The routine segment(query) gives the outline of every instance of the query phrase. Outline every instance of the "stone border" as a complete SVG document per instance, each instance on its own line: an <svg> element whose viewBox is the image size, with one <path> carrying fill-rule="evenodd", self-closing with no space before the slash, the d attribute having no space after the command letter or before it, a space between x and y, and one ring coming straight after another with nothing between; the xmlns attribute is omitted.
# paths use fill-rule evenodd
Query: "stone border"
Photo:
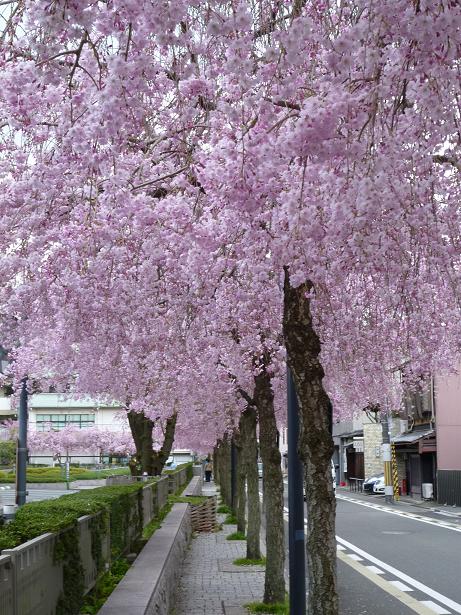
<svg viewBox="0 0 461 615"><path fill-rule="evenodd" d="M202 495L202 482L201 477L197 475L193 477L183 492L182 496L198 496Z"/></svg>
<svg viewBox="0 0 461 615"><path fill-rule="evenodd" d="M175 593L181 572L183 559L192 535L189 504L177 503L173 508L142 550L127 573L114 590L98 613L98 615L119 615L125 613L131 615L168 615L173 603Z"/></svg>

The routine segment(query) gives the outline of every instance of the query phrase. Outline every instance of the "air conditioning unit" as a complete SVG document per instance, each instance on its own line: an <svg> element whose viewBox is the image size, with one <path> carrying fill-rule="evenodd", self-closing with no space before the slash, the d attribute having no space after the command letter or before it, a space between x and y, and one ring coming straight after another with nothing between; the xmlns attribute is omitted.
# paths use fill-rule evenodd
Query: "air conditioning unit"
<svg viewBox="0 0 461 615"><path fill-rule="evenodd" d="M433 498L433 484L431 483L423 483L422 486L422 498L425 500L432 500Z"/></svg>

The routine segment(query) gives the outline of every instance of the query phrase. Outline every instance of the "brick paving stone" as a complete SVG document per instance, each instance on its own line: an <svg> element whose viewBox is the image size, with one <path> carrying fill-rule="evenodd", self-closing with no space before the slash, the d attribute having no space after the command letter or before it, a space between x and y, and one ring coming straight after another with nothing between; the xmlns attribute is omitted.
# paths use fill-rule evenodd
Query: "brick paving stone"
<svg viewBox="0 0 461 615"><path fill-rule="evenodd" d="M262 600L264 589L264 571L257 567L256 571L248 567L245 574L235 574L235 571L230 571L229 564L235 559L246 555L246 541L227 541L225 536L236 531L236 525L224 525L223 530L215 533L198 534L192 541L183 563L182 573L176 594L175 605L172 614L177 615L242 615L248 611L242 607L246 603ZM214 484L204 483L204 492L211 494L216 493ZM225 515L218 515L220 523L224 519Z"/></svg>

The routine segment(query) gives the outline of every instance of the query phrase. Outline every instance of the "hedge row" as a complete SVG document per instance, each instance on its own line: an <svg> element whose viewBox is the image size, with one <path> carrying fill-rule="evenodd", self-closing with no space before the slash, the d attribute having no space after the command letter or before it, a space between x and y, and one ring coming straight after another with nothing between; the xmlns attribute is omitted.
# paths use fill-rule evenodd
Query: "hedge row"
<svg viewBox="0 0 461 615"><path fill-rule="evenodd" d="M120 554L123 550L123 539L129 523L130 496L134 493L140 493L147 483L142 482L120 486L100 487L90 490L86 489L74 494L66 495L56 499L29 503L18 509L14 521L0 528L0 551L7 548L12 548L47 532L57 532L63 529L75 526L78 518L83 516L100 512L110 516L111 544ZM183 467L187 466L187 483L192 477L192 462L180 466L171 473L179 472ZM139 512L142 516L142 507L139 501ZM142 517L140 521L142 531Z"/></svg>
<svg viewBox="0 0 461 615"><path fill-rule="evenodd" d="M53 483L65 481L65 476L64 469L60 467L41 467L37 468L27 468L27 482L32 483ZM70 467L70 481L81 480L89 480L105 478L112 475L127 475L131 473L128 468L106 469L108 470L94 471L76 467ZM0 483L15 483L15 472L10 472L0 471Z"/></svg>
<svg viewBox="0 0 461 615"><path fill-rule="evenodd" d="M14 521L0 528L0 550L14 547L47 532L58 532L63 529L75 526L79 517L100 512L110 515L110 524L111 530L126 527L129 521L130 497L133 493L140 492L146 483L135 483L131 485L103 487L82 491L55 499L29 503L21 507L17 512Z"/></svg>

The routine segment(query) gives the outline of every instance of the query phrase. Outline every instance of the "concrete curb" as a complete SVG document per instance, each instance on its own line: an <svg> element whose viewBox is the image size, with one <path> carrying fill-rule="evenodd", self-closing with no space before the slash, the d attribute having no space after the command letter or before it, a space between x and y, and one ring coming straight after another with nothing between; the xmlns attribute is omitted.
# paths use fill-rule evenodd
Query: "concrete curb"
<svg viewBox="0 0 461 615"><path fill-rule="evenodd" d="M202 495L202 481L200 476L194 476L184 490L182 496L198 496Z"/></svg>
<svg viewBox="0 0 461 615"><path fill-rule="evenodd" d="M97 615L118 615L125 613L132 615L168 615L173 604L174 596L182 569L181 565L192 535L190 517L189 504L175 504L162 523L162 527L158 529L144 547L127 573L114 590Z"/></svg>

